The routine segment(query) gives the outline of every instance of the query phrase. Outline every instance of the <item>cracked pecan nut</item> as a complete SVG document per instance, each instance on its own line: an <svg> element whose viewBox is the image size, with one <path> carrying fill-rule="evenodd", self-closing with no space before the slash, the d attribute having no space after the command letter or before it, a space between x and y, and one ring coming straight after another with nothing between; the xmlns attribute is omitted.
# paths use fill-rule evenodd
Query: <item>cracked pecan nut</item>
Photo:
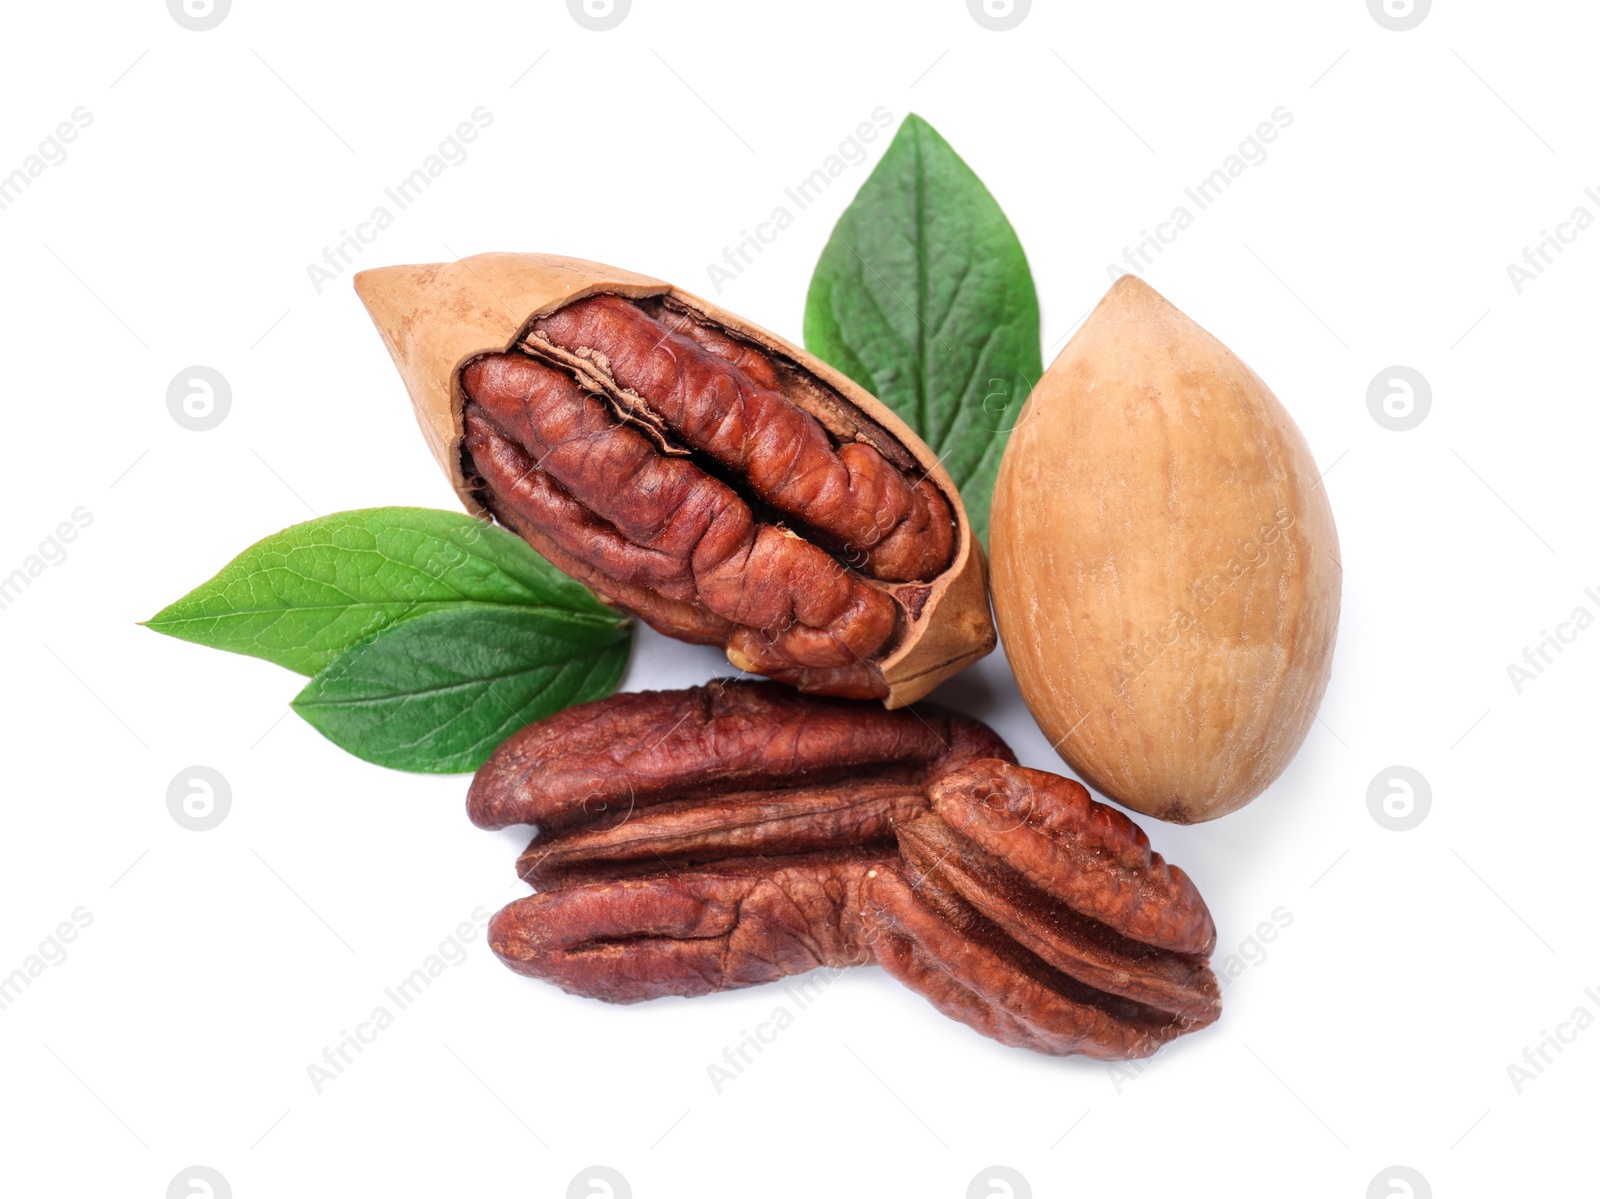
<svg viewBox="0 0 1600 1199"><path fill-rule="evenodd" d="M1174 1037L1213 1022L1220 1014L1219 988L1207 962L1217 937L1209 911L1188 877L1152 851L1144 833L1122 813L1093 801L1077 782L1001 761L979 761L944 775L930 787L931 812L897 825L902 863L872 867L862 889L875 957L887 970L946 1014L1006 1044L1053 1054L1077 1053L1108 1060L1145 1057Z"/></svg>
<svg viewBox="0 0 1600 1199"><path fill-rule="evenodd" d="M520 876L541 890L502 909L490 926L491 946L510 967L580 994L618 1002L747 986L824 965L862 964L870 959L863 934L861 884L871 870L893 864L895 823L928 812L928 786L943 774L979 759L1012 759L1010 750L986 725L929 704L892 711L869 705L802 696L774 684L727 681L685 690L621 694L566 710L516 733L480 768L468 795L469 816L483 828L535 823L539 832L517 864Z"/></svg>
<svg viewBox="0 0 1600 1199"><path fill-rule="evenodd" d="M568 572L670 636L724 647L733 665L821 694L883 699L890 708L912 702L994 647L982 551L970 531L956 488L931 452L895 415L855 383L799 349L715 306L653 279L579 260L540 255L491 254L435 266L382 268L358 274L355 284L404 378L430 445L470 510L495 516Z"/></svg>

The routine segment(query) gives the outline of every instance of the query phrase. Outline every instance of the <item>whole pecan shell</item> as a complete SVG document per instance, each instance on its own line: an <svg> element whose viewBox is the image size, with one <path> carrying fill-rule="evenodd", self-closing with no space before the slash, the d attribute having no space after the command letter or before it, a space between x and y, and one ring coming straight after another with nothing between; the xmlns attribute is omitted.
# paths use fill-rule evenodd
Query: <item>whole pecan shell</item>
<svg viewBox="0 0 1600 1199"><path fill-rule="evenodd" d="M860 887L869 873L895 861L895 822L927 813L930 783L973 760L1012 759L1010 749L985 725L930 704L898 710L800 695L775 684L724 681L686 690L621 694L569 709L526 728L506 741L479 770L468 795L469 816L483 828L535 823L539 832L517 864L520 875L541 890L502 909L490 925L491 947L511 968L580 994L618 1002L752 985L824 965L841 966L869 962Z"/></svg>
<svg viewBox="0 0 1600 1199"><path fill-rule="evenodd" d="M887 970L949 1015L1004 1043L1053 1054L1079 1053L1106 1059L1145 1057L1179 1034L1212 1023L1220 1014L1219 988L1207 962L1217 937L1209 911L1186 875L1153 852L1143 832L1122 813L1092 800L1078 782L999 760L975 762L945 774L930 787L931 813L898 824L901 863L873 867L862 887L874 956Z"/></svg>
<svg viewBox="0 0 1600 1199"><path fill-rule="evenodd" d="M816 693L909 703L994 647L982 550L971 533L956 487L930 450L893 413L854 382L792 344L659 280L580 260L533 254L487 254L447 264L380 268L359 273L354 281L407 385L428 443L470 511L492 514L568 572L670 636L724 646L733 664Z"/></svg>

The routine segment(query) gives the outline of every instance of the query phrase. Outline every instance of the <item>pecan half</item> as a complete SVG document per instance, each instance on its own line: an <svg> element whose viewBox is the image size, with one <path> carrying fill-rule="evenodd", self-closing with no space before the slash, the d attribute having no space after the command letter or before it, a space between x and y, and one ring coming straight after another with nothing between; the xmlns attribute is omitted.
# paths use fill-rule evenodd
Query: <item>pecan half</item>
<svg viewBox="0 0 1600 1199"><path fill-rule="evenodd" d="M591 263L540 255L482 255L443 266L382 268L357 275L356 284L407 383L426 435L469 508L494 515L566 571L668 635L724 647L732 664L815 693L907 703L994 647L982 553L968 527L956 488L933 455L889 410L847 378L802 351L718 308L660 282Z"/></svg>
<svg viewBox="0 0 1600 1199"><path fill-rule="evenodd" d="M468 813L483 828L535 823L539 832L518 863L519 874L541 892L510 904L490 924L491 946L510 967L578 993L618 1002L752 985L822 965L861 964L871 959L863 932L861 884L871 870L892 865L895 822L926 813L931 781L974 760L1011 759L1011 751L986 725L932 705L895 710L799 695L771 683L719 682L688 690L622 694L557 713L509 738L480 769L469 792Z"/></svg>
<svg viewBox="0 0 1600 1199"><path fill-rule="evenodd" d="M953 1017L1006 1044L1054 1054L1079 1053L1106 1059L1145 1057L1179 1034L1209 1024L1220 1015L1219 987L1206 961L1215 943L1215 928L1206 907L1187 876L1152 851L1143 832L1121 813L1093 801L1078 782L1001 761L980 761L942 776L929 790L933 812L898 825L902 865L872 868L863 886L875 956L888 971Z"/></svg>
<svg viewBox="0 0 1600 1199"><path fill-rule="evenodd" d="M519 973L552 982L568 992L617 1004L669 996L690 996L766 983L822 966L845 967L871 962L861 921L861 885L872 870L892 863L892 849L878 854L845 850L818 854L735 860L690 870L584 884L538 893L510 904L495 915L488 928L491 947L506 965Z"/></svg>

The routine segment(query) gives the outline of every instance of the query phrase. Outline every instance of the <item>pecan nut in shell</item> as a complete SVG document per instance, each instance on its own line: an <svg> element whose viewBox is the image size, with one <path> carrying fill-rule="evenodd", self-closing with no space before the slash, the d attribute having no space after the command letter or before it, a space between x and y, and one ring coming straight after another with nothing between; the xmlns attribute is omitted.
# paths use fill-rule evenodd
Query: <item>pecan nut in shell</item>
<svg viewBox="0 0 1600 1199"><path fill-rule="evenodd" d="M467 506L512 528L564 570L669 636L724 647L732 664L815 693L908 703L994 647L982 550L972 535L956 488L933 454L895 415L851 380L792 345L711 304L656 280L588 262L542 255L490 254L434 266L381 268L359 274L355 283L406 382L429 443Z"/></svg>

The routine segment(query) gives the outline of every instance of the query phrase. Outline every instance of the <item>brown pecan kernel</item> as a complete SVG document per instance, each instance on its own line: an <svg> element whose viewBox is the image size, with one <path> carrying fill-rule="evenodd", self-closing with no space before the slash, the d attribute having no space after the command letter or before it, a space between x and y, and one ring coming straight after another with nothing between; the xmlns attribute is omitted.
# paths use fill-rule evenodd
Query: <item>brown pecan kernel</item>
<svg viewBox="0 0 1600 1199"><path fill-rule="evenodd" d="M934 809L947 824L993 856L1001 858L1035 886L1070 907L1139 941L1178 953L1208 957L1216 945L1216 930L1208 909L1186 874L1152 851L1147 835L1119 810L1093 800L1081 783L1046 772L1014 766L998 768L985 765L947 773L929 792Z"/></svg>
<svg viewBox="0 0 1600 1199"><path fill-rule="evenodd" d="M863 888L870 916L873 955L887 972L929 1000L946 1015L1008 1045L1056 1055L1078 1053L1108 1061L1149 1056L1181 1030L1173 1018L1145 1006L1095 992L985 927L969 908L966 921L926 903L894 867L870 870Z"/></svg>
<svg viewBox="0 0 1600 1199"><path fill-rule="evenodd" d="M1203 961L1145 945L1066 906L1028 883L1021 875L959 835L935 815L903 823L898 829L902 856L913 874L944 893L958 896L1015 941L1061 971L1096 989L1198 1020L1214 1019L1219 1002L1216 983Z"/></svg>
<svg viewBox="0 0 1600 1199"><path fill-rule="evenodd" d="M594 883L541 892L516 901L497 913L489 927L490 947L512 970L554 983L569 992L618 1004L672 995L689 996L765 983L821 966L846 967L871 961L860 929L861 883L869 871L892 860L892 850L880 855L848 850L768 859L746 859L707 865L698 869Z"/></svg>
<svg viewBox="0 0 1600 1199"><path fill-rule="evenodd" d="M930 788L934 813L898 825L902 867L874 871L864 888L869 911L876 918L874 950L884 966L950 1015L1003 1042L1051 1053L1081 1053L1106 1058L1147 1056L1172 1037L1214 1021L1220 1013L1219 987L1205 960L1216 940L1211 917L1187 877L1151 851L1144 834L1121 813L1092 801L1077 782L1003 762L975 762L944 776Z"/></svg>
<svg viewBox="0 0 1600 1199"><path fill-rule="evenodd" d="M930 704L895 710L796 694L768 683L723 680L683 690L624 693L570 708L527 727L507 739L479 769L468 794L468 813L484 829L536 823L543 833L557 833L598 820L639 818L645 811L669 801L703 802L735 792L781 796L835 790L828 784L894 783L925 797L928 782L979 758L1013 759L1006 745L982 723Z"/></svg>
<svg viewBox="0 0 1600 1199"><path fill-rule="evenodd" d="M868 440L861 417L846 426L862 439L838 444L823 423L786 394L775 363L758 350L657 299L646 302L599 294L538 319L518 352L481 356L462 370L464 448L484 506L568 569L667 634L698 641L723 641L736 664L817 691L868 699L888 695L888 685L871 663L890 650L901 633L902 600L866 580L911 584L935 577L951 561L956 527L948 504L911 458L880 430ZM845 404L835 399L830 413L843 423Z"/></svg>
<svg viewBox="0 0 1600 1199"><path fill-rule="evenodd" d="M517 861L518 873L524 880L545 890L593 878L615 878L634 873L651 873L735 856L797 853L834 845L880 846L892 852L894 822L924 814L927 804L922 788L910 780L871 780L741 792L664 802L637 812L619 811L612 819L564 832L541 833Z"/></svg>

